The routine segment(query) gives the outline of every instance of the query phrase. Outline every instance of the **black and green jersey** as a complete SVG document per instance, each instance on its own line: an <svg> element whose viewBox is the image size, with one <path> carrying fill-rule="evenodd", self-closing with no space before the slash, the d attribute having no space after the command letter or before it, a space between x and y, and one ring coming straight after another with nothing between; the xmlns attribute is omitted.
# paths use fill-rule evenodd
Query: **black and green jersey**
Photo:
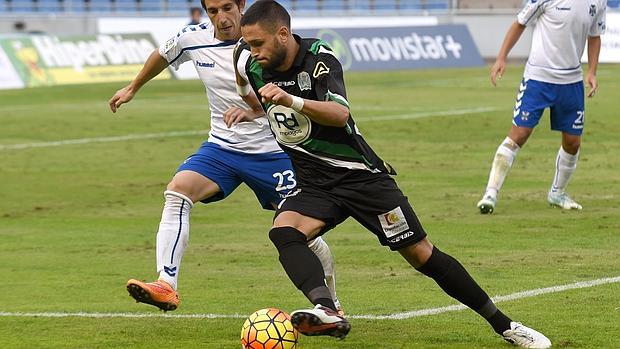
<svg viewBox="0 0 620 349"><path fill-rule="evenodd" d="M263 107L268 116L272 132L284 151L288 153L295 167L298 179L316 181L317 177L323 178L327 175L334 180L350 170L358 170L373 173L396 173L388 164L381 160L363 138L350 113L345 127L335 127L318 124L303 114L285 106L263 103ZM249 45L242 40L234 53L234 62L240 75L248 81L258 96L258 89L268 83L273 83L292 95L312 100L337 102L349 108L341 65L329 46L319 39L302 39L295 34L296 39L300 45L300 49L291 68L285 72L264 70L256 60L251 57Z"/></svg>

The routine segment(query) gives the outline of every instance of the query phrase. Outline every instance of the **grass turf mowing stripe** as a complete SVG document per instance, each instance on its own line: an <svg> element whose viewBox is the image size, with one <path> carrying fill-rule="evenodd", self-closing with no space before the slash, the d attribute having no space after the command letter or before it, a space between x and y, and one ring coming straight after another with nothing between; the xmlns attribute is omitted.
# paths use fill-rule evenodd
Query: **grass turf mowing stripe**
<svg viewBox="0 0 620 349"><path fill-rule="evenodd" d="M199 135L205 135L209 133L209 130L189 130L187 131L177 131L157 133L137 134L133 134L120 136L98 137L41 142L14 144L0 144L0 151L11 150L19 150L33 148L45 148L69 145L116 142L149 139L176 137ZM356 117L356 121L365 121L369 122L376 121L389 121L424 118L438 116L454 116L489 112L498 110L498 108L482 107L481 108L463 109L449 110L430 112L425 112L409 114L389 115L381 117Z"/></svg>
<svg viewBox="0 0 620 349"><path fill-rule="evenodd" d="M0 317L41 317L46 318L69 317L104 318L145 318L162 317L166 318L207 319L234 318L244 318L248 315L234 314L171 314L149 313L98 313L78 312L74 313L54 312L0 312ZM587 288L620 282L620 276L604 278L536 289L513 293L508 295L492 297L496 303L526 298L535 297L541 295L561 292L569 290ZM385 320L401 320L416 317L432 315L467 309L465 305L460 304L436 308L432 308L407 312L384 315L348 315L347 318L356 319Z"/></svg>

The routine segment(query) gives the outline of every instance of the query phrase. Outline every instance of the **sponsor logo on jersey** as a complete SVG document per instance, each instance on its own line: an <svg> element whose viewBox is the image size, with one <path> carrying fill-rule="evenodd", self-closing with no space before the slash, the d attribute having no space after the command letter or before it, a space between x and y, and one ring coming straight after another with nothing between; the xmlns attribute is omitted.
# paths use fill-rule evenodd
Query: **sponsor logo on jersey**
<svg viewBox="0 0 620 349"><path fill-rule="evenodd" d="M304 71L303 71L299 73L297 77L297 81L300 91L309 90L311 90L311 81L310 77L308 73Z"/></svg>
<svg viewBox="0 0 620 349"><path fill-rule="evenodd" d="M330 70L323 61L319 61L316 65L314 69L313 76L315 78L317 78L322 75L325 74L329 73Z"/></svg>
<svg viewBox="0 0 620 349"><path fill-rule="evenodd" d="M215 62L211 62L203 63L205 62L196 61L196 65L200 67L207 68L215 68Z"/></svg>
<svg viewBox="0 0 620 349"><path fill-rule="evenodd" d="M571 9L571 7L562 7L556 6L556 9L559 11L570 11Z"/></svg>
<svg viewBox="0 0 620 349"><path fill-rule="evenodd" d="M388 212L378 215L378 218L381 224L383 230L387 238L391 238L410 229L404 215L400 206L399 206L394 209Z"/></svg>
<svg viewBox="0 0 620 349"><path fill-rule="evenodd" d="M295 81L274 81L273 84L277 85L275 86L284 87L282 86L286 87L293 86L295 85Z"/></svg>
<svg viewBox="0 0 620 349"><path fill-rule="evenodd" d="M276 137L277 141L285 145L295 145L307 140L310 135L311 129L311 123L309 118L303 114L295 111L291 108L280 105L272 105L268 110L268 115L271 128Z"/></svg>

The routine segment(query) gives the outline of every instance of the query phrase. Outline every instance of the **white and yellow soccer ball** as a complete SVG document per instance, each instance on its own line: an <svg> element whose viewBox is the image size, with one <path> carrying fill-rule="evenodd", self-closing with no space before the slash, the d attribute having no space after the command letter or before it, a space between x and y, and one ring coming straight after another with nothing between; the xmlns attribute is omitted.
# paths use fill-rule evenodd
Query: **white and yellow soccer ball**
<svg viewBox="0 0 620 349"><path fill-rule="evenodd" d="M290 315L283 311L275 308L265 308L257 311L249 316L244 323L241 332L241 338L242 348L247 349L296 349L298 341L299 335L297 331L293 326L290 320Z"/></svg>

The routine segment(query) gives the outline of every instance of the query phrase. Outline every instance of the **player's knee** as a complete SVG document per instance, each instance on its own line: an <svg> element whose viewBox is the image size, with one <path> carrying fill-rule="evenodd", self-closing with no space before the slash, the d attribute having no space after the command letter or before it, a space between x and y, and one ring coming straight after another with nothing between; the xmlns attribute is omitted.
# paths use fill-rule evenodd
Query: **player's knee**
<svg viewBox="0 0 620 349"><path fill-rule="evenodd" d="M168 191L181 194L186 197L190 197L192 193L191 192L191 188L187 185L182 182L173 180L166 186L166 191Z"/></svg>
<svg viewBox="0 0 620 349"><path fill-rule="evenodd" d="M166 203L189 203L190 207L190 209L193 205L193 201L186 195L182 193L172 190L168 190L164 191L164 196Z"/></svg>
<svg viewBox="0 0 620 349"><path fill-rule="evenodd" d="M298 230L292 227L276 227L271 229L269 233L269 237L273 244L279 251L288 246L292 244L306 244L307 240L306 236Z"/></svg>

